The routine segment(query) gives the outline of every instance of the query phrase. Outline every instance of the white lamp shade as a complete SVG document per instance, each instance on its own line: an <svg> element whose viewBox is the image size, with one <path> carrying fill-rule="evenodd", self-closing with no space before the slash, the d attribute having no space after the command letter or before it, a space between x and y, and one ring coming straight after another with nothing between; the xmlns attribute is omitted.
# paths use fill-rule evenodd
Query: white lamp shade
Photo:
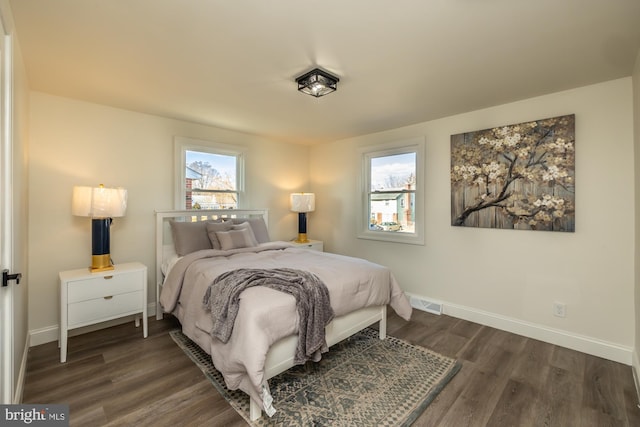
<svg viewBox="0 0 640 427"><path fill-rule="evenodd" d="M315 193L292 193L290 196L291 211L298 212L311 212L315 210Z"/></svg>
<svg viewBox="0 0 640 427"><path fill-rule="evenodd" d="M107 188L102 186L98 187L75 186L73 189L72 206L72 214L76 216L81 216L103 218L123 217L125 213L127 204L127 190L120 188Z"/></svg>

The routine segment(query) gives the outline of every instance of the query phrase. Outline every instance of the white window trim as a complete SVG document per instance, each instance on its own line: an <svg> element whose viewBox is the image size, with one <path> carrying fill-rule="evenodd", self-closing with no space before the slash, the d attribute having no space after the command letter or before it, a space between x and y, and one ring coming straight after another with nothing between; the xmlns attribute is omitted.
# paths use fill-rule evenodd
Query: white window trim
<svg viewBox="0 0 640 427"><path fill-rule="evenodd" d="M246 149L242 147L218 143L210 141L178 136L174 138L174 157L175 161L174 170L175 196L174 201L175 209L185 209L186 191L185 186L186 174L186 151L198 151L232 156L236 156L236 180L238 196L238 208L244 207L244 191L245 171L244 166Z"/></svg>
<svg viewBox="0 0 640 427"><path fill-rule="evenodd" d="M424 170L425 158L425 137L417 137L412 139L401 140L385 144L360 148L361 172L359 182L359 189L360 193L357 222L357 238L420 245L425 245L425 174ZM369 211L370 169L370 158L376 157L407 153L416 152L416 183L415 202L415 233L401 233L369 230L370 215Z"/></svg>

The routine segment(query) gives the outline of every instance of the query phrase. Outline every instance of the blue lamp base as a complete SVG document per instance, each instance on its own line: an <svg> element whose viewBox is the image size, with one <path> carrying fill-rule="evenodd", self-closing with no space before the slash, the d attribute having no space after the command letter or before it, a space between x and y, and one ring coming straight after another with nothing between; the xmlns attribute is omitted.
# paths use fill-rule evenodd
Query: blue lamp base
<svg viewBox="0 0 640 427"><path fill-rule="evenodd" d="M297 240L294 241L297 243L308 243L309 241L307 237L307 228L306 213L304 212L299 212L298 215L298 236Z"/></svg>
<svg viewBox="0 0 640 427"><path fill-rule="evenodd" d="M110 252L110 228L112 220L111 218L92 218L92 264L90 268L90 272L98 272L112 270L114 269L111 261Z"/></svg>

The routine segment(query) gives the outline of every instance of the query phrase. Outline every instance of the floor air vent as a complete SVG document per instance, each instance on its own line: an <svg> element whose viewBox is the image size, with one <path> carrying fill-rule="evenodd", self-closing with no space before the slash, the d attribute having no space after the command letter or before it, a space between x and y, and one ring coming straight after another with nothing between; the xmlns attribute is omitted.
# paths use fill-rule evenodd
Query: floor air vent
<svg viewBox="0 0 640 427"><path fill-rule="evenodd" d="M442 305L443 304L411 296L410 299L411 306L419 310L439 315L442 314Z"/></svg>

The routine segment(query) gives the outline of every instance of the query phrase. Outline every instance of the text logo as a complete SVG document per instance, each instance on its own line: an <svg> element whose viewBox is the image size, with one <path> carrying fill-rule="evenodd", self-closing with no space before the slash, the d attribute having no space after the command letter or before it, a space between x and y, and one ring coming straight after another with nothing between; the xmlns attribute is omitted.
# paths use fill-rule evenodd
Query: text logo
<svg viewBox="0 0 640 427"><path fill-rule="evenodd" d="M5 426L28 426L51 427L69 427L69 406L57 404L48 405L32 404L18 404L16 405L0 405L0 425Z"/></svg>

